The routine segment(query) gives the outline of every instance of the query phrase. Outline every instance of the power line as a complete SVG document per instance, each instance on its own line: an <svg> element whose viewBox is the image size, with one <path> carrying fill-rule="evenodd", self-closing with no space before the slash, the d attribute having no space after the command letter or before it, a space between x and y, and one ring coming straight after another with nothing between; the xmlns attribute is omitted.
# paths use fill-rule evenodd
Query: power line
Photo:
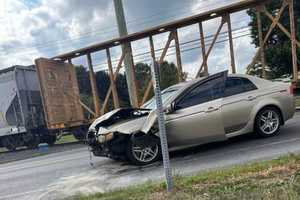
<svg viewBox="0 0 300 200"><path fill-rule="evenodd" d="M202 46L198 45L195 47L191 47L186 49L182 49L181 52L184 53L197 49L200 49L201 47ZM136 63L145 62L151 62L152 60L152 59L149 54L148 58L149 57L150 58L139 59L141 60L135 60ZM107 71L106 66L100 67L98 66L101 66L101 65L95 65L94 69L96 69L98 71ZM237 39L249 36L252 34L248 33L246 34L240 35L233 37L234 40ZM229 41L228 37L227 39L220 40L215 43L216 44L224 43L225 42ZM173 52L169 52L166 56L167 57L177 54L176 53L175 51L171 51ZM210 44L206 44L205 46L211 45L213 43L208 43ZM97 69L97 66L99 67Z"/></svg>
<svg viewBox="0 0 300 200"><path fill-rule="evenodd" d="M183 42L180 43L181 46L191 43L200 41L200 38L196 38L198 39L194 39ZM234 34L236 34L239 32L237 31L243 30L243 32L248 31L250 29L242 30L249 27L248 26L244 26L233 30ZM137 54L133 55L133 57L141 57L139 56L150 54L150 51L146 51L148 52L144 52ZM222 36L226 37L227 35L225 34L229 32L228 31L224 31L219 34L219 40ZM93 66L106 65L107 65L107 62L104 62L96 64ZM207 39L211 38L215 35L212 34L210 35L208 35L204 38ZM160 49L156 49L155 52L159 52L163 50L165 48L158 48ZM116 59L111 62L114 64L120 61L118 60L120 59ZM168 48L172 49L176 46L172 45ZM210 42L209 41L205 41L208 42ZM145 48L140 48L143 49ZM209 40L211 41L213 40Z"/></svg>

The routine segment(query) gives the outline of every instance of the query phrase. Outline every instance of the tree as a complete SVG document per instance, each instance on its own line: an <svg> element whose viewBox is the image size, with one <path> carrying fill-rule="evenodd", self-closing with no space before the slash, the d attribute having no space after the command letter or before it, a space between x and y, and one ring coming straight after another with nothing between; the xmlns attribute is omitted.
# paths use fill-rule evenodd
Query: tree
<svg viewBox="0 0 300 200"><path fill-rule="evenodd" d="M268 40L266 44L265 49L266 64L271 71L267 73L269 78L276 78L288 74L292 74L292 64L291 43L289 38L277 27L273 31ZM251 21L249 24L251 27L251 31L252 43L257 47L259 47L258 29L257 22L256 9L251 9L246 12L251 17ZM283 0L274 0L266 6L267 10L274 15L277 13L280 8ZM261 15L263 35L265 36L272 22L269 18L263 14ZM294 0L295 24L299 26L300 20L300 0ZM290 30L290 20L289 16L288 9L286 8L280 20L283 26ZM261 64L257 63L256 65L252 66L252 74L260 75L261 71L260 68ZM296 37L300 39L300 27L298 27L296 27ZM299 50L297 53L298 58L300 55Z"/></svg>
<svg viewBox="0 0 300 200"><path fill-rule="evenodd" d="M176 66L174 63L170 63L166 61L165 61L161 64L160 69L160 85L162 90L170 86L178 83L178 71ZM148 85L149 81L151 81L151 68L148 64L144 63L137 63L135 67L136 77L137 83L139 88L138 92L139 96L140 101L143 97ZM149 97L152 97L154 94L153 90L151 90ZM185 74L184 79L187 78Z"/></svg>

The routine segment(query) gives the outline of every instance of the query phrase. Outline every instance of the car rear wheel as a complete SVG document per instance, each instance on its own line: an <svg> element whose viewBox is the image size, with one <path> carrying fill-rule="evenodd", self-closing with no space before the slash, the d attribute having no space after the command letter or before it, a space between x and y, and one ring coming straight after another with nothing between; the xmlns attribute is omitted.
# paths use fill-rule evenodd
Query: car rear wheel
<svg viewBox="0 0 300 200"><path fill-rule="evenodd" d="M157 137L152 136L150 137L151 136L147 137L147 140L139 140L138 138L129 140L127 148L127 156L130 162L135 165L146 165L152 163L156 161L160 158L161 154L160 141Z"/></svg>
<svg viewBox="0 0 300 200"><path fill-rule="evenodd" d="M266 107L259 112L256 118L255 125L255 130L258 135L264 137L269 137L275 135L279 132L281 123L281 119L280 115L281 115L277 108L270 107Z"/></svg>

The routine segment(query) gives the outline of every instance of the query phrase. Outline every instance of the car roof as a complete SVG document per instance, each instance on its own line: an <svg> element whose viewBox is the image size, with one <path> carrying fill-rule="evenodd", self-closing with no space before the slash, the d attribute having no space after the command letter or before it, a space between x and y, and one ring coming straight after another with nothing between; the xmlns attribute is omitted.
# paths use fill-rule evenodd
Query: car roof
<svg viewBox="0 0 300 200"><path fill-rule="evenodd" d="M240 77L250 79L255 85L260 86L267 84L272 84L273 82L255 76L244 74L228 74L228 77L235 77L239 78ZM182 89L186 88L200 81L213 75L215 74L212 74L212 75L199 78L198 78L191 80L179 83L171 86L164 90L165 91L175 90Z"/></svg>

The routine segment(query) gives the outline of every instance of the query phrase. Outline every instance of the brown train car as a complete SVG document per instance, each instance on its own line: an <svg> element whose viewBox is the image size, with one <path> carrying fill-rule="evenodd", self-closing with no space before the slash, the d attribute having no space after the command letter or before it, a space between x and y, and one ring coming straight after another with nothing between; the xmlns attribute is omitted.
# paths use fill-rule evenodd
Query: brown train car
<svg viewBox="0 0 300 200"><path fill-rule="evenodd" d="M80 101L78 83L74 66L69 63L44 58L40 58L35 60L36 69L40 85L41 96L45 114L45 120L47 128L50 132L67 131L72 132L75 137L80 140L84 140L85 138L86 130L89 124L89 121L85 119L82 105Z"/></svg>
<svg viewBox="0 0 300 200"><path fill-rule="evenodd" d="M12 151L21 146L26 146L30 148L35 148L41 143L47 143L50 145L54 144L59 134L67 132L72 133L78 140L84 140L89 123L85 118L81 102L80 103L78 84L74 68L72 64L41 58L36 60L36 66L14 66L0 71L0 93L5 98L0 98L0 147L4 147Z"/></svg>

